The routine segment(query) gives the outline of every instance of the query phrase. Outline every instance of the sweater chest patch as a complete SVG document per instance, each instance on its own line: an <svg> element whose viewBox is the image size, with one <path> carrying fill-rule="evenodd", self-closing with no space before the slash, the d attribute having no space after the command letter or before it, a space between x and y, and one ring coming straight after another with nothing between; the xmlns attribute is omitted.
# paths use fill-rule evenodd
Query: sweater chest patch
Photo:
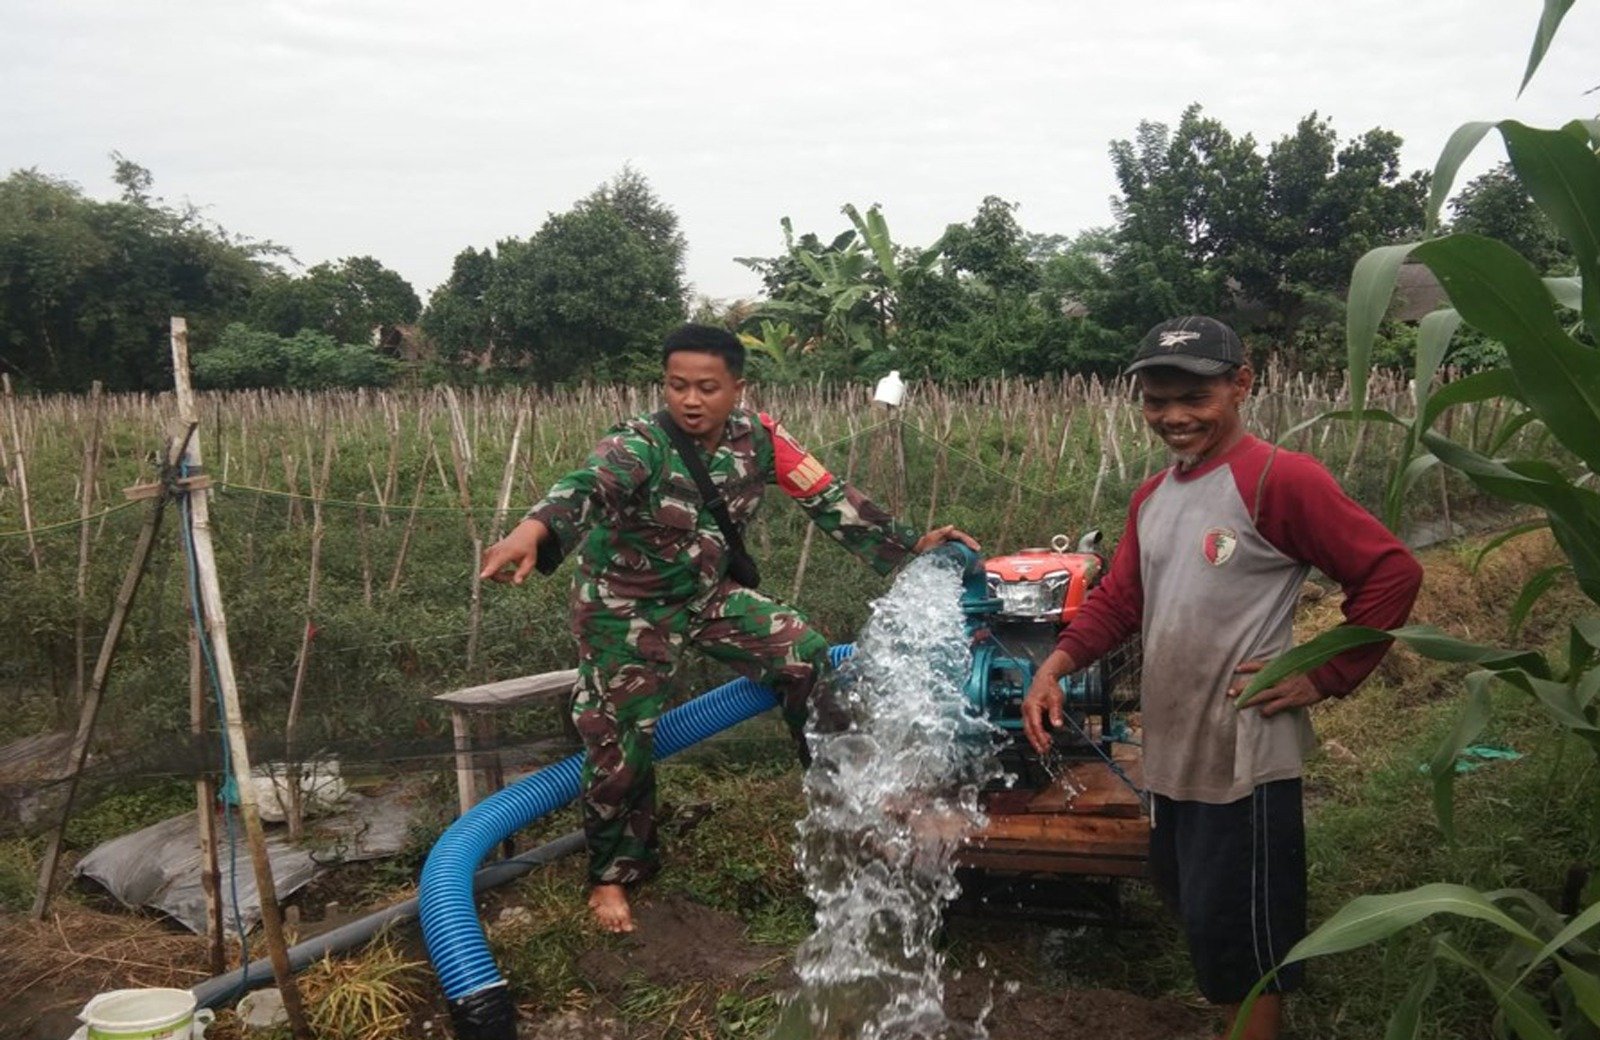
<svg viewBox="0 0 1600 1040"><path fill-rule="evenodd" d="M1201 553L1207 563L1214 567L1221 567L1227 564L1233 557L1239 541L1238 534L1233 528L1222 526L1209 527L1204 533L1201 542Z"/></svg>

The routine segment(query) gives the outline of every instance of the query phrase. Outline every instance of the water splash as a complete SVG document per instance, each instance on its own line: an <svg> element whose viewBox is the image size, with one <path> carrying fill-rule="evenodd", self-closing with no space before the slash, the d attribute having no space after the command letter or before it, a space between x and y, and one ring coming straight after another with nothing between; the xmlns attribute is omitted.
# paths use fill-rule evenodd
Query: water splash
<svg viewBox="0 0 1600 1040"><path fill-rule="evenodd" d="M943 1012L943 956L934 945L944 906L959 893L952 859L966 837L986 824L977 795L1000 772L993 754L999 730L966 711L963 685L971 665L969 642L959 604L961 589L959 570L947 559L924 555L910 564L887 594L875 603L854 657L840 669L835 697L851 724L844 732L813 735L814 762L803 783L809 811L797 826L796 860L816 909L816 929L794 955L800 986L784 1010L773 1040L945 1040L986 1037L983 1025L957 1026Z"/></svg>

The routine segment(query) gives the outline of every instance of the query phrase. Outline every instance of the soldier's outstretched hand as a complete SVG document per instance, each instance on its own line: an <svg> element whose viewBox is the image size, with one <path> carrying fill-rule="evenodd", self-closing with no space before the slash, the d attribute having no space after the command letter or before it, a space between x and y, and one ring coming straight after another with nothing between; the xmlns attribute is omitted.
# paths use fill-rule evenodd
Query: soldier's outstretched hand
<svg viewBox="0 0 1600 1040"><path fill-rule="evenodd" d="M540 543L549 535L548 528L538 520L525 520L502 539L489 547L483 554L480 579L521 585L534 568Z"/></svg>
<svg viewBox="0 0 1600 1040"><path fill-rule="evenodd" d="M947 541L959 541L976 552L981 548L978 542L971 536L952 525L945 525L926 532L916 543L912 551L919 554Z"/></svg>

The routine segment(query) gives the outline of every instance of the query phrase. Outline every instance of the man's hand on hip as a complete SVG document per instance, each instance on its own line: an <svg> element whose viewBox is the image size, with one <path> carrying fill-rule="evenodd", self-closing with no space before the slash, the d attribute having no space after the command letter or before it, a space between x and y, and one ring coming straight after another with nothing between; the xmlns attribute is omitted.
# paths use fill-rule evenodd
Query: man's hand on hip
<svg viewBox="0 0 1600 1040"><path fill-rule="evenodd" d="M1270 717L1285 710L1308 707L1328 698L1319 690L1305 673L1286 678L1270 687L1257 692L1243 708L1258 709L1263 717ZM1250 677L1267 666L1271 661L1261 659L1241 663L1236 670L1236 679L1229 685L1226 696L1231 699L1237 699L1249 685Z"/></svg>

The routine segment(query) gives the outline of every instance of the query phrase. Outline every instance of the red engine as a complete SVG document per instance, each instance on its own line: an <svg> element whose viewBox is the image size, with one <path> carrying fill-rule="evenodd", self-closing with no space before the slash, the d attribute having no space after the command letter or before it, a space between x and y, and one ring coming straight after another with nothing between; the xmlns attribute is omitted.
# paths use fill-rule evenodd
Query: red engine
<svg viewBox="0 0 1600 1040"><path fill-rule="evenodd" d="M1064 625L1073 621L1090 590L1097 584L1105 569L1106 561L1098 548L1100 537L1098 532L1090 532L1073 551L1066 536L1056 535L1050 548L1028 548L1012 554L986 559L984 563L990 595L1002 604L996 616L1011 621L1028 621Z"/></svg>

